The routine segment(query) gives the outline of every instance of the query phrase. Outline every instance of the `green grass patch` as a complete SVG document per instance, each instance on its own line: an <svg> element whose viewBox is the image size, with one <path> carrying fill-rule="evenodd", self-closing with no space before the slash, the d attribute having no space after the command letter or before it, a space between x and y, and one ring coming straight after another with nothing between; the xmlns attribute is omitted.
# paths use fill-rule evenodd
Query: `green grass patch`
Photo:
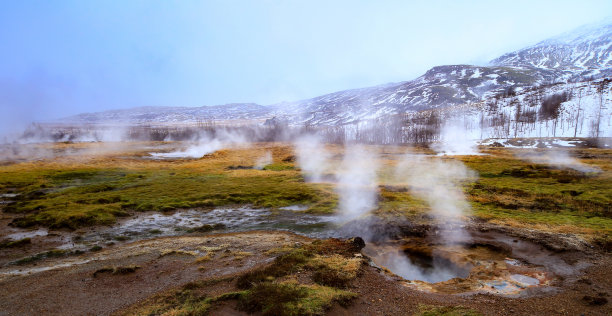
<svg viewBox="0 0 612 316"><path fill-rule="evenodd" d="M62 167L53 165L27 168L20 168L18 164L0 168L0 192L15 191L20 194L13 203L4 207L5 212L22 215L12 223L19 227L44 226L52 228L77 228L87 226L111 224L119 217L128 215L134 211L169 211L192 208L210 208L237 205L249 205L262 208L276 208L298 204L311 206L310 212L331 212L337 203L334 191L304 182L300 173L289 163L269 165L267 170L274 170L279 172L263 173L257 170L229 170L222 168L202 171L184 167L179 164L171 168L155 169L155 162L146 162L144 168L133 169L125 168L110 169L103 166L95 168Z"/></svg>
<svg viewBox="0 0 612 316"><path fill-rule="evenodd" d="M31 244L31 239L29 238L22 238L24 239L16 240L8 240L0 241L0 249L7 248L16 248Z"/></svg>
<svg viewBox="0 0 612 316"><path fill-rule="evenodd" d="M13 262L11 264L19 265L23 265L32 263L48 258L53 258L64 257L72 255L79 255L85 252L79 250L71 251L59 249L53 249L48 251L47 251L36 254L32 256L26 257Z"/></svg>
<svg viewBox="0 0 612 316"><path fill-rule="evenodd" d="M259 284L242 295L239 300L239 309L252 313L256 312L260 312L264 315L295 316L300 315L323 315L328 308L335 302L346 305L358 295L351 292L324 286L316 285L301 285L292 282L274 283L267 282Z"/></svg>
<svg viewBox="0 0 612 316"><path fill-rule="evenodd" d="M419 311L414 316L480 316L483 315L479 312L465 307L459 306L436 306L420 304L419 307Z"/></svg>

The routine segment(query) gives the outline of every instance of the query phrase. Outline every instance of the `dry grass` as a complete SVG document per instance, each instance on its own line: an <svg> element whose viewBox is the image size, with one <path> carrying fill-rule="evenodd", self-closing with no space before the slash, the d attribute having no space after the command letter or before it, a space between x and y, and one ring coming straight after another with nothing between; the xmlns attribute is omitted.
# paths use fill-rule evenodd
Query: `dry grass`
<svg viewBox="0 0 612 316"><path fill-rule="evenodd" d="M137 153L116 153L93 156L79 160L73 156L58 159L13 164L0 167L0 193L18 192L17 202L5 207L5 211L21 215L13 224L22 227L40 225L55 228L65 227L74 229L78 227L112 223L120 216L126 216L135 211L167 211L190 208L212 208L221 206L242 205L248 204L257 207L275 208L297 204L310 205L310 212L331 212L335 206L335 193L327 186L304 183L302 176L292 163L282 162L289 156L294 155L290 147L270 144L253 147L219 151L200 159L164 161L140 159ZM227 168L232 165L251 164L268 150L273 152L274 162L268 170L231 170ZM216 227L203 227L202 230L210 230ZM71 146L63 144L55 146Z"/></svg>
<svg viewBox="0 0 612 316"><path fill-rule="evenodd" d="M165 146L170 150L178 144L164 143L145 143L129 147L114 147L101 144L44 144L48 149L59 151L76 150L79 155L69 155L58 159L17 163L0 166L0 193L21 193L17 203L3 207L5 212L12 212L18 216L13 224L21 227L40 225L55 228L67 227L71 228L112 223L120 216L127 216L136 211L168 211L187 208L209 208L245 204L273 209L294 204L309 205L309 212L327 213L336 210L337 198L333 185L328 183L316 184L305 183L296 165L292 148L286 144L256 144L250 148L221 150L201 159L156 161L139 158L148 155L142 146ZM612 234L612 149L573 149L570 153L584 163L598 167L602 173L585 175L572 171L555 169L517 159L515 154L528 151L499 148L484 148L485 156L462 156L446 159L459 159L479 174L478 181L465 185L465 192L474 212L470 216L500 224L582 235L589 240ZM404 152L431 153L427 149L376 146L376 150L381 154L379 176L380 187L378 208L373 212L384 218L404 217L417 222L429 222L428 207L425 202L411 195L406 184L397 183L394 174L398 161ZM230 166L251 165L268 150L273 154L273 163L268 170L241 169L231 170ZM343 147L334 145L328 147L333 157L332 165L338 165L342 159ZM205 226L200 230L207 231L216 227Z"/></svg>

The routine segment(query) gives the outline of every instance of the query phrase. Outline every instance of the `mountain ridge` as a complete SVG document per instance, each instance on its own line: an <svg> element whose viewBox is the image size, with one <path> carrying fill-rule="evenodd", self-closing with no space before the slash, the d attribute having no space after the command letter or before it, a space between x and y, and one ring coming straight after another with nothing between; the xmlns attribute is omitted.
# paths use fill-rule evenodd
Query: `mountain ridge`
<svg viewBox="0 0 612 316"><path fill-rule="evenodd" d="M145 107L81 114L62 119L66 122L85 123L103 123L107 121L118 121L135 124L162 123L191 123L209 120L262 120L274 117L281 118L292 124L325 125L344 125L391 115L483 102L505 91L544 85L559 82L573 82L612 76L612 24L595 27L584 27L541 41L534 45L495 58L487 66L461 65L443 65L433 67L422 75L412 80L389 83L368 87L338 91L303 100L266 105L251 103L232 103L224 105L193 107Z"/></svg>

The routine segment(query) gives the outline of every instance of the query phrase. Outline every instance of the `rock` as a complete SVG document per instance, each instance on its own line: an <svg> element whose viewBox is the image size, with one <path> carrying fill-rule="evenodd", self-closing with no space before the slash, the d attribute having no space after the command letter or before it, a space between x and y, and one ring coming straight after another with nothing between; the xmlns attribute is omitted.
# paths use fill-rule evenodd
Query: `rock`
<svg viewBox="0 0 612 316"><path fill-rule="evenodd" d="M357 251L359 251L365 247L365 241L360 237L354 237L347 240L356 250Z"/></svg>

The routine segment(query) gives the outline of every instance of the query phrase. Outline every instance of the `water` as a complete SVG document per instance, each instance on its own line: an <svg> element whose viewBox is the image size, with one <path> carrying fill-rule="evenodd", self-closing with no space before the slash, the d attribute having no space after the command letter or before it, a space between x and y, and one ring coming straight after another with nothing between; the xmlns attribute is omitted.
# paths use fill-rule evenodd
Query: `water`
<svg viewBox="0 0 612 316"><path fill-rule="evenodd" d="M18 240L26 238L31 238L39 236L47 236L48 234L48 230L46 229L41 229L43 228L36 230L19 232L10 234L5 236L6 238L14 240Z"/></svg>
<svg viewBox="0 0 612 316"><path fill-rule="evenodd" d="M417 280L432 283L442 282L454 278L464 278L468 276L470 271L470 267L460 267L449 260L439 256L413 253L402 251L384 251L378 254L373 258L376 263L383 266L399 276L407 280Z"/></svg>
<svg viewBox="0 0 612 316"><path fill-rule="evenodd" d="M510 276L511 280L512 280L521 285L526 286L536 286L540 284L540 281L536 278L520 274L513 274Z"/></svg>
<svg viewBox="0 0 612 316"><path fill-rule="evenodd" d="M192 210L178 211L171 214L156 213L140 215L134 218L122 221L111 227L91 229L78 237L72 242L60 246L61 249L84 248L111 242L132 241L158 237L185 235L204 225L218 225L210 232L237 232L255 230L283 230L290 231L313 237L329 237L333 230L335 217L327 215L315 215L296 211L304 208L300 204L284 208L280 211L272 211L268 209L259 209L247 207L229 208L219 208L206 212L199 210Z"/></svg>

